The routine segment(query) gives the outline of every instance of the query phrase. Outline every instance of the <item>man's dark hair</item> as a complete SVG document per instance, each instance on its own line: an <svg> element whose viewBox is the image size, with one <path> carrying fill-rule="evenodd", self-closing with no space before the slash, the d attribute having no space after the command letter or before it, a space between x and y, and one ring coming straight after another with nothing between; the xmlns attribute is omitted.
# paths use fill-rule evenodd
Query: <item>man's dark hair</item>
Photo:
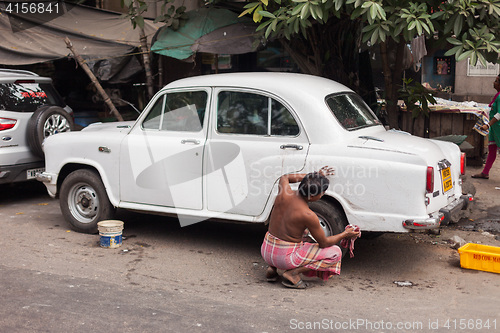
<svg viewBox="0 0 500 333"><path fill-rule="evenodd" d="M329 180L323 175L318 172L314 172L308 174L304 177L299 185L298 190L301 196L308 198L321 194L327 190L329 186Z"/></svg>

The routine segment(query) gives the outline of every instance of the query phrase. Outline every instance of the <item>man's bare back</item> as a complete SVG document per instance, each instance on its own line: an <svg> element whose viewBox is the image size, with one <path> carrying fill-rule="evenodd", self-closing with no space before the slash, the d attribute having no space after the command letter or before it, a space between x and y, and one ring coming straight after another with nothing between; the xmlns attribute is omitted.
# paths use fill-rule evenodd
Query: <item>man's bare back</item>
<svg viewBox="0 0 500 333"><path fill-rule="evenodd" d="M320 200L324 193L320 193L314 196L308 197L304 197L297 191L293 191L290 186L290 183L296 183L302 181L306 174L288 174L281 177L279 183L279 192L275 201L269 224L269 232L282 240L299 243L302 241L303 234L306 228L322 248L337 244L341 239L357 237L360 234L349 229L338 235L326 237L316 214L308 207L308 202ZM333 168L324 167L318 172L326 177L334 174Z"/></svg>

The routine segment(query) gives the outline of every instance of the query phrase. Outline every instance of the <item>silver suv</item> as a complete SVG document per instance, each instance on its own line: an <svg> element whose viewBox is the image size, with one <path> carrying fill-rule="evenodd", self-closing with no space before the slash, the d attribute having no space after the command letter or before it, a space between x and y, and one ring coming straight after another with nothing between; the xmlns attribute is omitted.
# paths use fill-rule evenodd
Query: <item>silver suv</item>
<svg viewBox="0 0 500 333"><path fill-rule="evenodd" d="M44 164L43 141L46 137L60 132L71 131L73 127L73 111L64 102L53 86L50 78L39 76L32 72L22 70L0 69L0 184L17 182L34 179L36 173L44 170Z"/></svg>

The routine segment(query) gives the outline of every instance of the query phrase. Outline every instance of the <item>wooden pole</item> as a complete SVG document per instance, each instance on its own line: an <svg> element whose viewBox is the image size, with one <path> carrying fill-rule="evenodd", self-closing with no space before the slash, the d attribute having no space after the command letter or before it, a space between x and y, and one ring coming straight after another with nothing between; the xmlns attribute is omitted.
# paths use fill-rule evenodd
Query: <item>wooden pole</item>
<svg viewBox="0 0 500 333"><path fill-rule="evenodd" d="M148 41L145 32L144 27L139 26L139 31L141 47L141 51L144 63L147 88L148 99L152 98L154 94L154 85L151 67L150 60L150 50L148 45ZM137 0L134 0L134 6L139 14L139 8L140 6Z"/></svg>
<svg viewBox="0 0 500 333"><path fill-rule="evenodd" d="M73 53L74 57L87 74L98 91L103 98L105 103L109 107L112 114L114 114L118 121L125 121L121 115L116 108L112 102L110 98L102 87L98 80L85 62L85 60L75 51L70 39L67 37L64 39L68 49Z"/></svg>

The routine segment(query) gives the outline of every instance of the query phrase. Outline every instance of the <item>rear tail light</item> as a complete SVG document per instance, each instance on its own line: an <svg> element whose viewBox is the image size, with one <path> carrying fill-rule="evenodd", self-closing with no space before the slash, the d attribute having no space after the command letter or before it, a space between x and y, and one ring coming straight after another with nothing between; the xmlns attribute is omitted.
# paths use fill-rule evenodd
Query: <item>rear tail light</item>
<svg viewBox="0 0 500 333"><path fill-rule="evenodd" d="M466 155L465 153L461 153L460 165L460 169L461 175L465 175L466 159Z"/></svg>
<svg viewBox="0 0 500 333"><path fill-rule="evenodd" d="M434 190L434 168L429 166L427 167L426 182L426 189L427 193L432 193Z"/></svg>
<svg viewBox="0 0 500 333"><path fill-rule="evenodd" d="M0 131L6 130L10 129L14 127L17 121L14 119L4 118L0 118Z"/></svg>

